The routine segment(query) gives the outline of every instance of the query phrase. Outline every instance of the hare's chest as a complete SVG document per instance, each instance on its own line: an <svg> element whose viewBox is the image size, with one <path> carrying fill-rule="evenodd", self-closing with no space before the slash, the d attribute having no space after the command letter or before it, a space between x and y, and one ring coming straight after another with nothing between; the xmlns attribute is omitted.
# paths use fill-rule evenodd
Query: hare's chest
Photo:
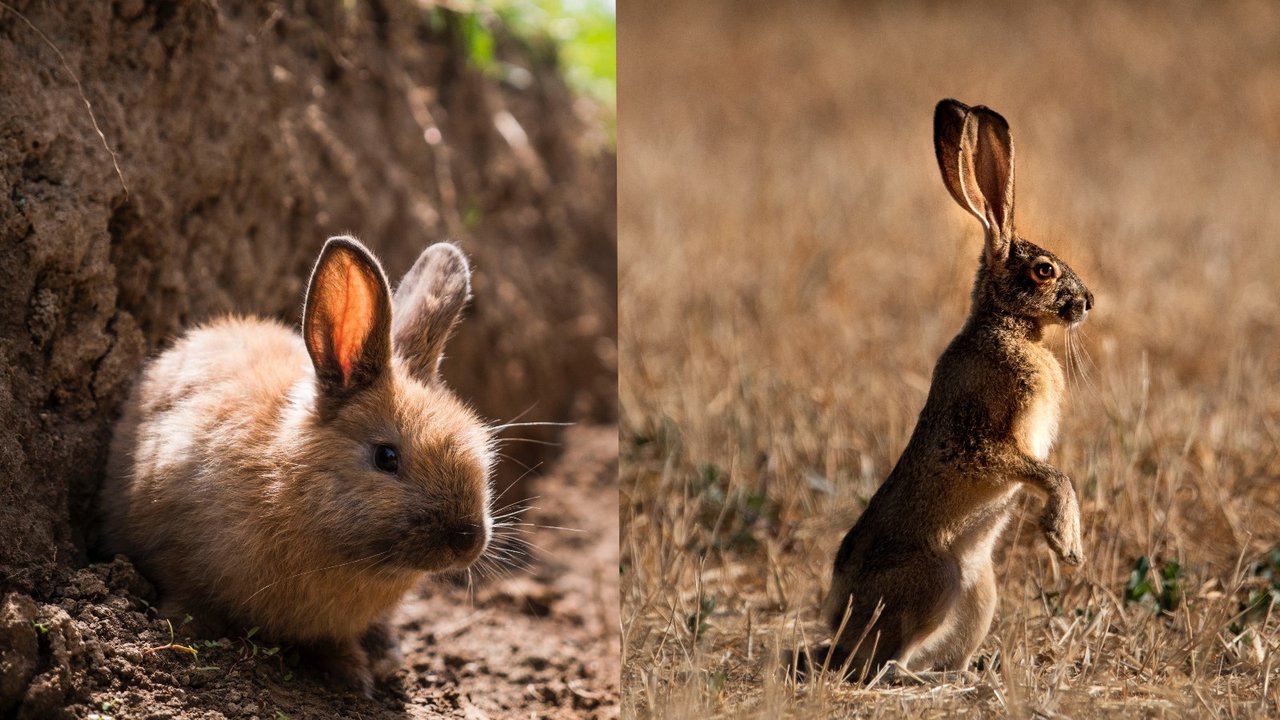
<svg viewBox="0 0 1280 720"><path fill-rule="evenodd" d="M1037 371L1033 376L1030 395L1020 410L1017 418L1015 431L1022 450L1033 457L1042 460L1046 459L1058 433L1059 422L1064 380L1061 368L1053 357L1045 350L1044 355L1036 358Z"/></svg>

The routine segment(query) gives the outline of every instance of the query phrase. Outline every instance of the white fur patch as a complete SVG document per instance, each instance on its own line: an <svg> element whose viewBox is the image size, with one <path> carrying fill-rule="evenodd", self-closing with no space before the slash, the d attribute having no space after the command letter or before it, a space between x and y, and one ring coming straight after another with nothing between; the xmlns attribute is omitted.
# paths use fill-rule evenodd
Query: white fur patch
<svg viewBox="0 0 1280 720"><path fill-rule="evenodd" d="M1057 393L1039 393L1019 419L1019 430L1018 434L1026 452L1039 460L1046 460L1057 435L1060 415L1059 400Z"/></svg>
<svg viewBox="0 0 1280 720"><path fill-rule="evenodd" d="M995 544L1008 522L1010 515L1007 505L1010 498L1020 489L1016 483L1010 483L1001 497L994 501L991 505L998 507L999 517L994 517L989 520L989 524L982 523L957 538L952 548L952 552L959 562L962 576L962 584L965 589L972 587L991 561Z"/></svg>

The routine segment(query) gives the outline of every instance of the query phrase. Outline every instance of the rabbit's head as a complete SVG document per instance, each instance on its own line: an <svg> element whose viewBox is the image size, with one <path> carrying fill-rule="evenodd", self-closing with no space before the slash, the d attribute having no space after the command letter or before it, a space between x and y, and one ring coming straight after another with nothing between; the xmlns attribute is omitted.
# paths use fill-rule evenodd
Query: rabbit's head
<svg viewBox="0 0 1280 720"><path fill-rule="evenodd" d="M491 531L489 478L492 454L488 427L444 386L437 372L444 347L470 294L470 271L464 255L452 244L440 243L425 249L392 296L383 270L371 253L354 238L338 237L327 241L312 273L305 303L303 337L315 371L315 383L305 385L298 405L307 413L296 462L305 469L300 474L307 519L326 550L376 568L436 571L465 568L485 551Z"/></svg>
<svg viewBox="0 0 1280 720"><path fill-rule="evenodd" d="M1052 253L1018 236L1014 229L1014 152L1008 124L1001 115L983 106L970 107L949 98L938 103L934 117L934 139L937 158L946 187L959 205L980 219L985 232L985 247L974 289L974 308L1029 320L1040 326L1053 323L1071 325L1082 322L1094 303L1092 294L1069 266Z"/></svg>

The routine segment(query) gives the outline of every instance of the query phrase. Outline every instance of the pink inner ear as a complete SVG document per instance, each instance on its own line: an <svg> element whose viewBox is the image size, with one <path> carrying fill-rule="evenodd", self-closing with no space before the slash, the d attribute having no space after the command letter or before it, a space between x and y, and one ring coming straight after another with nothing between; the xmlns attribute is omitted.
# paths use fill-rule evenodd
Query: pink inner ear
<svg viewBox="0 0 1280 720"><path fill-rule="evenodd" d="M331 290L325 293L323 311L330 321L332 349L343 374L344 383L349 381L354 367L360 355L374 321L375 307L375 297L368 278L355 263L345 257L333 263L332 275L326 284Z"/></svg>

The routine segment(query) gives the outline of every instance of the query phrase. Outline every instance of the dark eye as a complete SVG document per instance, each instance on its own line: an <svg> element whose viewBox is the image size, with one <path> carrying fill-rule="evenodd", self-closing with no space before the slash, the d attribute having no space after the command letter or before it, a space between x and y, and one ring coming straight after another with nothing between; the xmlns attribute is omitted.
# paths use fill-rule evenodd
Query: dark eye
<svg viewBox="0 0 1280 720"><path fill-rule="evenodd" d="M377 445L374 451L374 464L381 471L389 473L396 473L398 470L398 453L396 449L389 445Z"/></svg>
<svg viewBox="0 0 1280 720"><path fill-rule="evenodd" d="M1034 279L1041 282L1053 279L1056 275L1056 268L1052 263L1046 262L1040 262L1035 265L1033 269Z"/></svg>

